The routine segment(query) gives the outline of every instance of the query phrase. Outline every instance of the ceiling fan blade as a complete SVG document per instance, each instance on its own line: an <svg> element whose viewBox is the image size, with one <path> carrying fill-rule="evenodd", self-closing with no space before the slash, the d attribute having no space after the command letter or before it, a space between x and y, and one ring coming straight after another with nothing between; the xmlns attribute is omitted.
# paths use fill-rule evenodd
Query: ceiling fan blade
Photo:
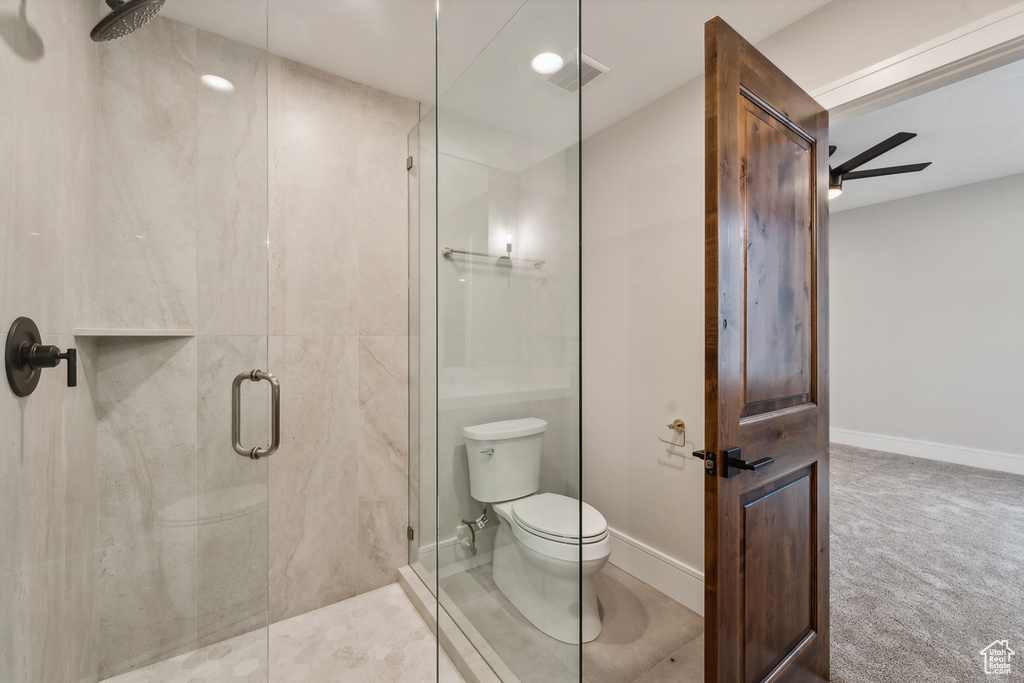
<svg viewBox="0 0 1024 683"><path fill-rule="evenodd" d="M829 148L829 157L830 157L834 154L837 149L838 148L834 145L830 145Z"/></svg>
<svg viewBox="0 0 1024 683"><path fill-rule="evenodd" d="M920 171L929 166L931 162L896 166L860 171L855 171L849 172L843 175L843 181L865 178L907 173Z"/></svg>
<svg viewBox="0 0 1024 683"><path fill-rule="evenodd" d="M917 133L900 132L845 162L834 169L835 173L846 177L848 172L870 161L915 137Z"/></svg>

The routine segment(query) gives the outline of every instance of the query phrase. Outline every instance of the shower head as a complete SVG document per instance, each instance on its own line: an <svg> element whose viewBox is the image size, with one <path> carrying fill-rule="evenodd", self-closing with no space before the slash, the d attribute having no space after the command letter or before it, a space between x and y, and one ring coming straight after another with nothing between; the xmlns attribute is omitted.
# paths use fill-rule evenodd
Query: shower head
<svg viewBox="0 0 1024 683"><path fill-rule="evenodd" d="M91 32L91 39L96 42L102 42L121 38L130 34L149 23L159 12L166 0L106 0L107 4L113 11L101 20Z"/></svg>

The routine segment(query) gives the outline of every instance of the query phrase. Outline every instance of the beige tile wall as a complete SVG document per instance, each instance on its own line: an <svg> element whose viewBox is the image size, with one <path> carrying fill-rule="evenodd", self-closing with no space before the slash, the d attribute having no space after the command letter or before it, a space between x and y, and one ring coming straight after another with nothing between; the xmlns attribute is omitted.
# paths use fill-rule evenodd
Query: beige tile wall
<svg viewBox="0 0 1024 683"><path fill-rule="evenodd" d="M96 221L97 204L90 174L97 156L99 66L94 45L86 37L99 9L90 3L40 0L26 4L24 24L20 23L21 0L0 0L0 14L5 20L4 40L0 44L0 80L3 90L0 120L0 325L4 333L17 316L31 316L39 326L45 343L73 347L69 312L73 306L73 283L85 274L69 274L79 255L75 235ZM4 383L0 390L0 680L5 682L87 680L96 662L90 644L95 602L93 591L96 499L89 487L95 480L95 418L89 396L95 390L94 369L87 359L80 365L77 390L66 388L63 367L45 372L33 396L18 399Z"/></svg>
<svg viewBox="0 0 1024 683"><path fill-rule="evenodd" d="M284 394L282 424L285 442L271 461L270 612L274 622L396 581L398 567L406 564L407 484L407 266L408 252L406 139L419 117L419 104L273 55L269 61L270 199L270 367L281 379Z"/></svg>

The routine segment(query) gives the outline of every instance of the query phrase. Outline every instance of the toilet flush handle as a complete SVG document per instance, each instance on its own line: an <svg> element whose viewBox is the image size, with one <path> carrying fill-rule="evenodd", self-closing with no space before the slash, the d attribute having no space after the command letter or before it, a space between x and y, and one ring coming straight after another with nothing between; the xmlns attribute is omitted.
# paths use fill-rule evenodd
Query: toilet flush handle
<svg viewBox="0 0 1024 683"><path fill-rule="evenodd" d="M494 449L492 448L488 448L490 449L482 450L480 452L481 454L492 455L494 454Z"/></svg>

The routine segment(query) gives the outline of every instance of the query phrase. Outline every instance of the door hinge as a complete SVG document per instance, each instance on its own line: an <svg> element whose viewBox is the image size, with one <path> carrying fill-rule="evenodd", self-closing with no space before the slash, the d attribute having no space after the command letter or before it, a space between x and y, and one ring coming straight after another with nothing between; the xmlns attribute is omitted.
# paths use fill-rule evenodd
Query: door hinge
<svg viewBox="0 0 1024 683"><path fill-rule="evenodd" d="M407 538L410 542L414 540L414 531L412 527L408 525L407 530Z"/></svg>
<svg viewBox="0 0 1024 683"><path fill-rule="evenodd" d="M411 170L413 166L413 158L414 157L410 156L407 159L406 170Z"/></svg>

